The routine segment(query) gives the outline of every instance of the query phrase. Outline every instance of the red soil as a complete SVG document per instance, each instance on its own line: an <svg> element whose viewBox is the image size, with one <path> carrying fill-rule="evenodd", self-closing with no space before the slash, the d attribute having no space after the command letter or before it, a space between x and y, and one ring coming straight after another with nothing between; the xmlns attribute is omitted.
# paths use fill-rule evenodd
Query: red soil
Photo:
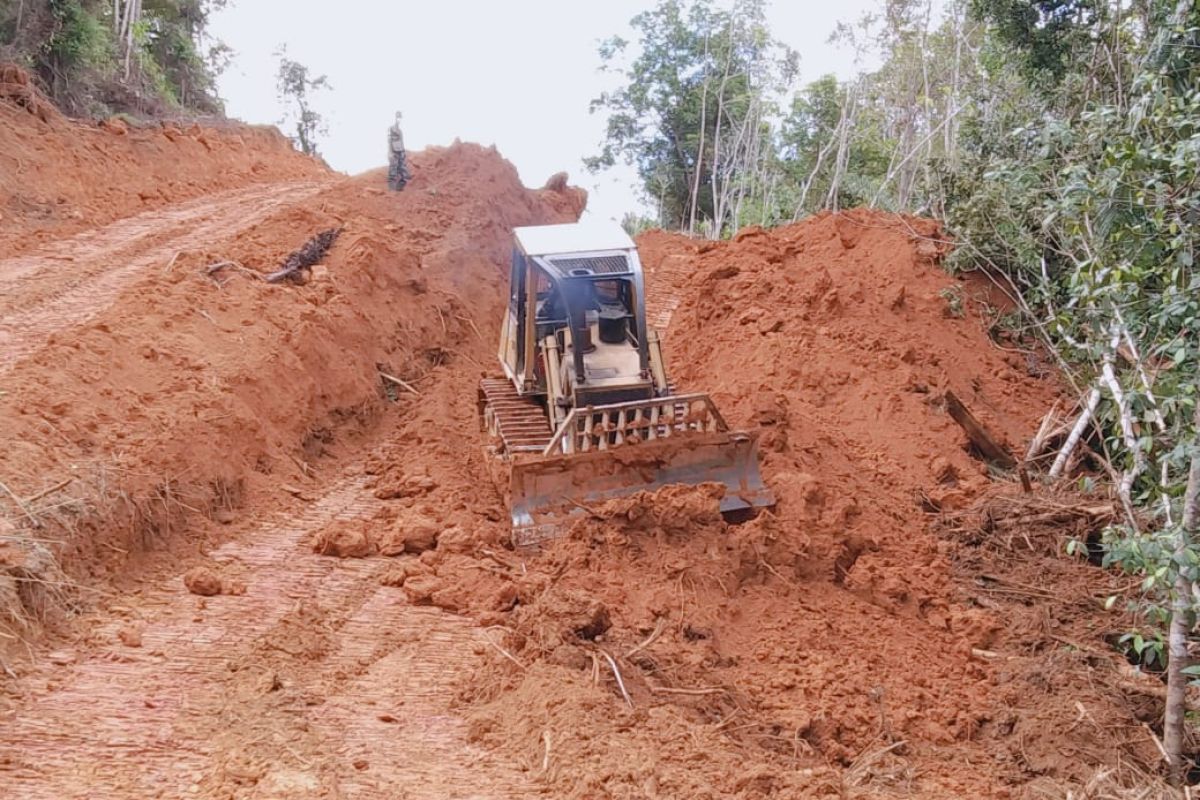
<svg viewBox="0 0 1200 800"><path fill-rule="evenodd" d="M19 86L4 79L20 74L0 65L0 245L7 257L42 242L82 230L91 229L123 217L177 203L224 189L327 174L323 165L295 151L276 128L224 123L220 128L168 122L135 127L119 119L97 123L69 120L40 104L35 108L3 102L6 88Z"/></svg>
<svg viewBox="0 0 1200 800"><path fill-rule="evenodd" d="M0 605L26 615L1 621L0 657L16 677L0 698L0 777L21 796L380 797L1045 797L1077 793L1105 769L1105 788L1132 787L1158 764L1142 722L1154 722L1153 685L1134 698L1103 636L1120 626L1097 599L1118 588L1116 577L1057 555L1067 531L1028 527L997 535L974 509L1027 501L981 466L938 398L948 388L1019 451L1059 390L1036 363L991 343L968 301L960 318L932 223L853 211L711 245L655 231L639 239L657 318L667 322L668 371L688 391L710 391L732 423L763 428L764 477L780 499L777 508L739 526L718 516L713 487L671 488L606 504L538 555L508 549L507 511L487 476L475 416L475 383L492 365L511 227L576 218L585 198L557 176L544 190L528 191L496 152L465 143L413 155L414 180L401 195L386 192L380 171L343 180L289 151L275 135L232 130L173 139L160 132L95 130L0 105L0 173L6 241L30 252L0 262L0 476L44 527L36 530L18 507L0 499ZM258 281L315 232L345 229L302 287ZM66 543L55 551L81 590L58 597L28 581L51 533ZM21 153L20 175L2 157Z"/></svg>
<svg viewBox="0 0 1200 800"><path fill-rule="evenodd" d="M656 231L638 240L658 309L677 299L666 342L674 380L689 391L710 390L731 422L763 428L764 476L779 498L776 510L737 528L722 523L708 491L672 489L611 504L600 511L608 522L580 521L567 541L552 544L521 581L503 645L526 669L497 654L494 667L508 674L498 682L479 675L467 691L477 704L475 735L537 768L547 746L553 754L545 778L569 796L670 797L854 796L1003 797L1038 792L1042 782L1081 781L1130 753L1153 770L1155 748L1119 691L1088 687L1098 665L1115 685L1119 661L1096 635L1105 625L1090 592L1118 591L1112 576L1040 552L1037 558L964 545L931 526L930 500L952 512L984 498L992 481L940 400L950 388L993 430L1018 449L1034 431L1059 387L1029 374L1027 361L990 343L968 304L961 319L948 304L954 284L936 265L943 248L931 222L860 211L818 217L774 231L749 229L727 244L700 243ZM1040 585L1049 570L1057 579L1040 611L1054 616L1056 631L1032 623L1020 591L996 601L979 575L1007 575L1021 586ZM1084 631L1086 658L1065 654L1052 637L1068 642L1073 631ZM617 656L633 706L626 708L604 653ZM606 623L601 636L583 635L597 603ZM1095 727L1071 729L1084 699ZM1016 658L1031 647L1045 657Z"/></svg>

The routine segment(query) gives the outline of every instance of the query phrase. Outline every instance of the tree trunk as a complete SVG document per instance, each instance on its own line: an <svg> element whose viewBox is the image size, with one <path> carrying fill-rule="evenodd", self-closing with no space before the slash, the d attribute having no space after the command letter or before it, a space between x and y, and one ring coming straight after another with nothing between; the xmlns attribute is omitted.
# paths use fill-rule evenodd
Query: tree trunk
<svg viewBox="0 0 1200 800"><path fill-rule="evenodd" d="M706 115L707 111L707 99L708 79L707 75L708 59L708 37L706 34L705 45L705 74L702 89L702 99L699 124L700 124L700 132L690 204L690 209L688 231L689 235L694 235L696 222L699 192L704 154L705 137L707 125Z"/></svg>
<svg viewBox="0 0 1200 800"><path fill-rule="evenodd" d="M731 61L732 37L732 19L727 34L726 53L725 64L722 79L718 90L716 122L714 131L711 173L711 188L714 206L714 229L713 238L719 239L721 230L723 226L724 208L722 183L720 175L721 161L721 128L724 115L725 92L728 81Z"/></svg>
<svg viewBox="0 0 1200 800"><path fill-rule="evenodd" d="M1186 690L1189 676L1183 672L1189 662L1187 638L1190 627L1188 622L1192 590L1191 583L1181 571L1176 580L1168 642L1169 654L1163 744L1170 763L1170 778L1173 785L1183 786L1187 770L1187 760L1185 755L1186 725ZM1177 558L1185 551L1200 525L1200 402L1194 412L1192 439L1193 447L1184 501L1182 524L1175 547Z"/></svg>
<svg viewBox="0 0 1200 800"><path fill-rule="evenodd" d="M839 197L840 183L846 169L849 152L849 141L855 122L860 87L858 83L854 83L847 86L846 101L839 123L837 151L834 164L834 172L827 195L825 206L830 210L835 212L839 211Z"/></svg>

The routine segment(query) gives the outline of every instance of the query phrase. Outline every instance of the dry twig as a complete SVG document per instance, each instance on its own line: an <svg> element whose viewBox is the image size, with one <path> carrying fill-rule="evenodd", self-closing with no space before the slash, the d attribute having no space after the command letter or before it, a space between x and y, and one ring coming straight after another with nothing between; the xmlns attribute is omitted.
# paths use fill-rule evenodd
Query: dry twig
<svg viewBox="0 0 1200 800"><path fill-rule="evenodd" d="M396 385L415 395L420 395L420 392L410 384L392 375L380 371L379 374L383 379Z"/></svg>
<svg viewBox="0 0 1200 800"><path fill-rule="evenodd" d="M648 647L660 636L665 629L666 625L666 617L659 617L651 634L643 642L629 650L624 657L629 658Z"/></svg>
<svg viewBox="0 0 1200 800"><path fill-rule="evenodd" d="M481 636L488 644L494 648L510 661L519 667L521 669L525 671L526 667L522 662L509 652L494 641L486 633L482 633Z"/></svg>
<svg viewBox="0 0 1200 800"><path fill-rule="evenodd" d="M606 659L613 673L621 693L628 706L633 709L634 704L626 688L615 660L604 650L599 650L600 654Z"/></svg>
<svg viewBox="0 0 1200 800"><path fill-rule="evenodd" d="M30 521L33 526L40 529L42 525L41 521L32 513L25 502L20 498L4 483L0 481L0 490L2 490L7 494Z"/></svg>

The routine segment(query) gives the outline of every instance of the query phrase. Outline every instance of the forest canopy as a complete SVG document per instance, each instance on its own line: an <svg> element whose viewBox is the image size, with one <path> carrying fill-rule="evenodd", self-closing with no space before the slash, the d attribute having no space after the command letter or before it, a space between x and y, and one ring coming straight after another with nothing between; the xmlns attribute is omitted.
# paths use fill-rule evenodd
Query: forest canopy
<svg viewBox="0 0 1200 800"><path fill-rule="evenodd" d="M215 77L228 62L229 49L206 35L209 14L225 5L224 0L9 0L0 4L0 59L16 62L34 74L50 97L69 114L99 116L120 112L150 115L182 110L200 113L220 113L222 107L215 90Z"/></svg>
<svg viewBox="0 0 1200 800"><path fill-rule="evenodd" d="M1066 421L1071 447L1083 441L1100 480L1082 478L1084 491L1111 491L1124 517L1098 544L1104 563L1142 576L1140 600L1134 606L1144 626L1124 638L1134 662L1160 669L1169 660L1171 689L1178 693L1200 580L1200 448L1197 444L1200 277L1196 270L1200 207L1200 12L1194 0L953 0L885 0L874 15L840 26L834 37L881 65L848 80L819 75L799 84L795 58L766 28L763 0L737 0L730 7L707 0L664 0L631 21L636 40L608 39L598 49L602 68L618 76L619 87L593 100L593 109L608 115L607 137L589 166L599 171L621 159L635 166L654 217L625 219L629 228L661 226L712 238L725 238L748 224L782 224L816 212L862 205L942 219L953 251L948 267L985 274L1017 310L992 323L1000 344L1035 358L1048 353L1078 398ZM1168 702L1167 748L1178 771L1183 696L1176 693L1174 728ZM1072 551L1098 556L1092 544Z"/></svg>

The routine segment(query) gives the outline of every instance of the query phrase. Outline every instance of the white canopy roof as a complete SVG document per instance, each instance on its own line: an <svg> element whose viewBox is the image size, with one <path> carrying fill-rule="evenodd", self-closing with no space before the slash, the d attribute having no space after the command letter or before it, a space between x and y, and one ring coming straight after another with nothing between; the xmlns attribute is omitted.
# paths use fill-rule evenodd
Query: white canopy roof
<svg viewBox="0 0 1200 800"><path fill-rule="evenodd" d="M517 242L527 256L543 256L576 253L635 249L635 244L620 226L611 222L589 221L577 223L520 227L514 229Z"/></svg>

